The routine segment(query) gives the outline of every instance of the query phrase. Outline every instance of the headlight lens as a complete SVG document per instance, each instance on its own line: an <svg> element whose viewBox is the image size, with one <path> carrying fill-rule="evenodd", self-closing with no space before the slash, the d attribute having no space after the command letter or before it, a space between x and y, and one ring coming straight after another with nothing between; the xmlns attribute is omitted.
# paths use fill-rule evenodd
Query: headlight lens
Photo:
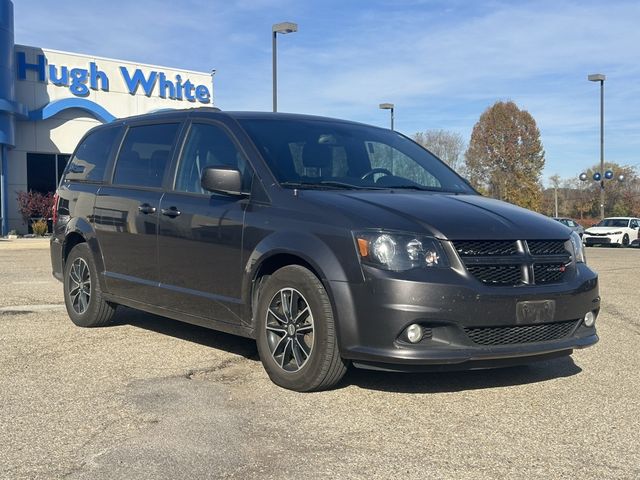
<svg viewBox="0 0 640 480"><path fill-rule="evenodd" d="M573 232L570 237L573 248L574 256L576 263L586 263L586 259L584 247L581 239L579 235L575 232Z"/></svg>
<svg viewBox="0 0 640 480"><path fill-rule="evenodd" d="M623 233L622 231L617 231L613 232L610 232L609 235L619 235Z"/></svg>
<svg viewBox="0 0 640 480"><path fill-rule="evenodd" d="M387 232L354 232L358 252L363 263L386 270L401 271L422 267L435 268L448 266L446 255L441 245L436 239L419 235L403 234Z"/></svg>

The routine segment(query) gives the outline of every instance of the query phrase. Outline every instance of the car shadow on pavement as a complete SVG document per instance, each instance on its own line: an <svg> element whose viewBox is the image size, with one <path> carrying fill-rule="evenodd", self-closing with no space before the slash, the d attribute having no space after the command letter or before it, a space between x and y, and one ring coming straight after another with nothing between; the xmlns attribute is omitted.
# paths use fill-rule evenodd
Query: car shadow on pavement
<svg viewBox="0 0 640 480"><path fill-rule="evenodd" d="M572 357L568 356L557 359L537 362L522 366L468 371L456 371L425 373L402 373L367 370L351 367L342 381L337 385L337 389L353 386L365 389L403 393L442 393L491 388L496 388L537 383L559 378L574 376L583 370L573 362ZM129 325L227 352L259 362L256 345L254 340L182 322L124 307L119 307L113 325Z"/></svg>
<svg viewBox="0 0 640 480"><path fill-rule="evenodd" d="M568 356L557 359L532 363L528 365L482 370L438 372L431 373L394 373L351 368L341 383L338 388L349 386L356 386L361 388L388 392L409 393L445 393L480 389L506 387L542 382L558 378L574 376L583 370L573 362L573 358Z"/></svg>
<svg viewBox="0 0 640 480"><path fill-rule="evenodd" d="M125 307L119 307L116 314L113 325L129 325L198 344L208 347L221 350L253 360L258 360L257 348L254 340L178 321Z"/></svg>

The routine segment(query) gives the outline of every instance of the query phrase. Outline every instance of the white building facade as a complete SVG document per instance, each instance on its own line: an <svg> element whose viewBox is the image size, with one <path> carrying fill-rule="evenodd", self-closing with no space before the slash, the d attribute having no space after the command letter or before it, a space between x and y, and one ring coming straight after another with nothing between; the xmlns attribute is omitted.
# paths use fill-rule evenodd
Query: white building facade
<svg viewBox="0 0 640 480"><path fill-rule="evenodd" d="M213 87L211 74L53 50L13 44L13 24L12 5L9 0L0 0L0 155L2 162L2 174L0 180L0 216L2 220L2 236L12 229L25 234L27 229L18 210L17 197L18 192L31 190L43 193L54 191L70 156L83 135L94 126L121 118L159 110L213 105Z"/></svg>

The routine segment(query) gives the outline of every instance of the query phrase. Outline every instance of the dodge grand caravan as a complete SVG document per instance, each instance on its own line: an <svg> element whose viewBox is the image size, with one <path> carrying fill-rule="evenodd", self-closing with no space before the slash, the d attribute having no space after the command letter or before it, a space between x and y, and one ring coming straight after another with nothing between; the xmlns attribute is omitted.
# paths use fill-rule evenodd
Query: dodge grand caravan
<svg viewBox="0 0 640 480"><path fill-rule="evenodd" d="M581 238L560 223L510 204L483 197L438 158L398 132L346 121L302 115L218 111L210 107L132 117L94 128L80 142L65 171L56 196L51 254L54 275L63 282L67 311L73 323L87 328L108 325L118 304L255 339L263 366L274 383L289 389L307 391L330 388L340 380L348 366L393 371L489 368L563 356L598 342L594 324L600 308L597 275L587 267Z"/></svg>

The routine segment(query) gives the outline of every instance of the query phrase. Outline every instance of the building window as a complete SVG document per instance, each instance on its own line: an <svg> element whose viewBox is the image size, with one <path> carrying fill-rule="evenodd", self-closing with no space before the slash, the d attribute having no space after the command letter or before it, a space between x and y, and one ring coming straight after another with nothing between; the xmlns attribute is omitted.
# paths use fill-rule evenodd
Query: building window
<svg viewBox="0 0 640 480"><path fill-rule="evenodd" d="M27 191L36 191L44 194L55 191L61 178L70 156L66 154L51 154L27 153Z"/></svg>

